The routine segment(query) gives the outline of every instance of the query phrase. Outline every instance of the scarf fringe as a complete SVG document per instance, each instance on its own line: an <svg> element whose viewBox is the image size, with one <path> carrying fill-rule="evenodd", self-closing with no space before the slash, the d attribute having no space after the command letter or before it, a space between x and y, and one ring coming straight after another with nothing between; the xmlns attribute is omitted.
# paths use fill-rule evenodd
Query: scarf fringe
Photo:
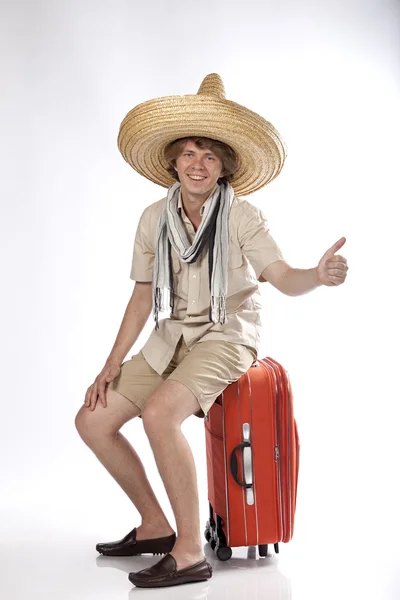
<svg viewBox="0 0 400 600"><path fill-rule="evenodd" d="M157 331L159 328L159 321L158 317L160 312L164 312L166 310L167 298L169 299L169 305L170 313L172 314L174 310L174 293L173 288L161 288L157 287L154 294L154 305L153 310L154 314L154 318L156 325L155 327Z"/></svg>
<svg viewBox="0 0 400 600"><path fill-rule="evenodd" d="M210 319L213 323L217 323L224 324L226 321L226 297L224 296L217 297L211 296Z"/></svg>

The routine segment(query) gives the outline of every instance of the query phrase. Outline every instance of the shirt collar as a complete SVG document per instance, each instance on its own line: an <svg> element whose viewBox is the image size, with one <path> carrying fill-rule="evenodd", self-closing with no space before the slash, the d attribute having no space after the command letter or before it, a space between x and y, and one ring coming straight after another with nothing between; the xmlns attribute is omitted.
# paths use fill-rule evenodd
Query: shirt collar
<svg viewBox="0 0 400 600"><path fill-rule="evenodd" d="M211 202L211 198L216 189L218 185L218 183L216 183L216 184L203 204L200 209L200 214L202 218L205 209L207 205ZM181 190L180 188L179 194L177 207L180 212L184 209L182 199Z"/></svg>

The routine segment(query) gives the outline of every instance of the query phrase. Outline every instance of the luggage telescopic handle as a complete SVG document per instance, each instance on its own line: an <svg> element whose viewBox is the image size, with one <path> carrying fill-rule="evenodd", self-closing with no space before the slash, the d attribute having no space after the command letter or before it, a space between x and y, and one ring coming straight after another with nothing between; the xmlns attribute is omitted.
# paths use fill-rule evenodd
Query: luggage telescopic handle
<svg viewBox="0 0 400 600"><path fill-rule="evenodd" d="M232 451L230 458L230 467L232 475L236 483L242 487L247 488L252 488L252 483L241 482L238 478L238 463L236 453L239 450L243 448L250 448L251 446L250 442L245 441L237 445Z"/></svg>

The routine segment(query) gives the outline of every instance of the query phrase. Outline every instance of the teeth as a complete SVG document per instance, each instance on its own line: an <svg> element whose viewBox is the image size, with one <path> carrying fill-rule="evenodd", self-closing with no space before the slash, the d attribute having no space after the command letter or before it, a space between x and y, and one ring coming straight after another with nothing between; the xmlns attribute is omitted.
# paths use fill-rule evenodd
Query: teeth
<svg viewBox="0 0 400 600"><path fill-rule="evenodd" d="M190 175L189 176L190 178L196 180L204 180L205 178L205 177Z"/></svg>

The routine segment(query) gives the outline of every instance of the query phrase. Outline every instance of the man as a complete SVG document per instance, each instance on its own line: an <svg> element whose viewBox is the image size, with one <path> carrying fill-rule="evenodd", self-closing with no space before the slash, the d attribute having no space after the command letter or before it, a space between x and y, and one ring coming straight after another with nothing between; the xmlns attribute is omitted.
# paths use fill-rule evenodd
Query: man
<svg viewBox="0 0 400 600"><path fill-rule="evenodd" d="M84 406L77 412L76 425L81 436L132 501L142 518L142 523L120 541L96 545L99 552L108 555L167 554L152 567L128 576L139 587L160 587L209 579L213 571L203 555L195 465L190 448L181 430L182 422L193 414L203 417L224 389L248 370L257 356L260 334L260 299L258 281L268 281L283 293L292 296L306 293L321 285L334 286L344 282L348 269L346 259L336 253L346 241L343 237L323 255L317 267L304 270L290 267L271 235L263 213L241 197L265 185L279 174L285 159L284 145L276 129L256 113L225 99L223 84L218 74L205 77L197 95L160 98L139 105L126 116L120 127L119 147L124 157L136 171L168 189L167 197L144 209L136 232L131 277L136 283L113 348L101 372L87 391ZM158 503L137 453L119 431L123 424L137 416L141 417L175 516L177 536ZM156 326L140 353L123 362L145 325L153 307ZM159 314L169 306L170 316L159 321Z"/></svg>

